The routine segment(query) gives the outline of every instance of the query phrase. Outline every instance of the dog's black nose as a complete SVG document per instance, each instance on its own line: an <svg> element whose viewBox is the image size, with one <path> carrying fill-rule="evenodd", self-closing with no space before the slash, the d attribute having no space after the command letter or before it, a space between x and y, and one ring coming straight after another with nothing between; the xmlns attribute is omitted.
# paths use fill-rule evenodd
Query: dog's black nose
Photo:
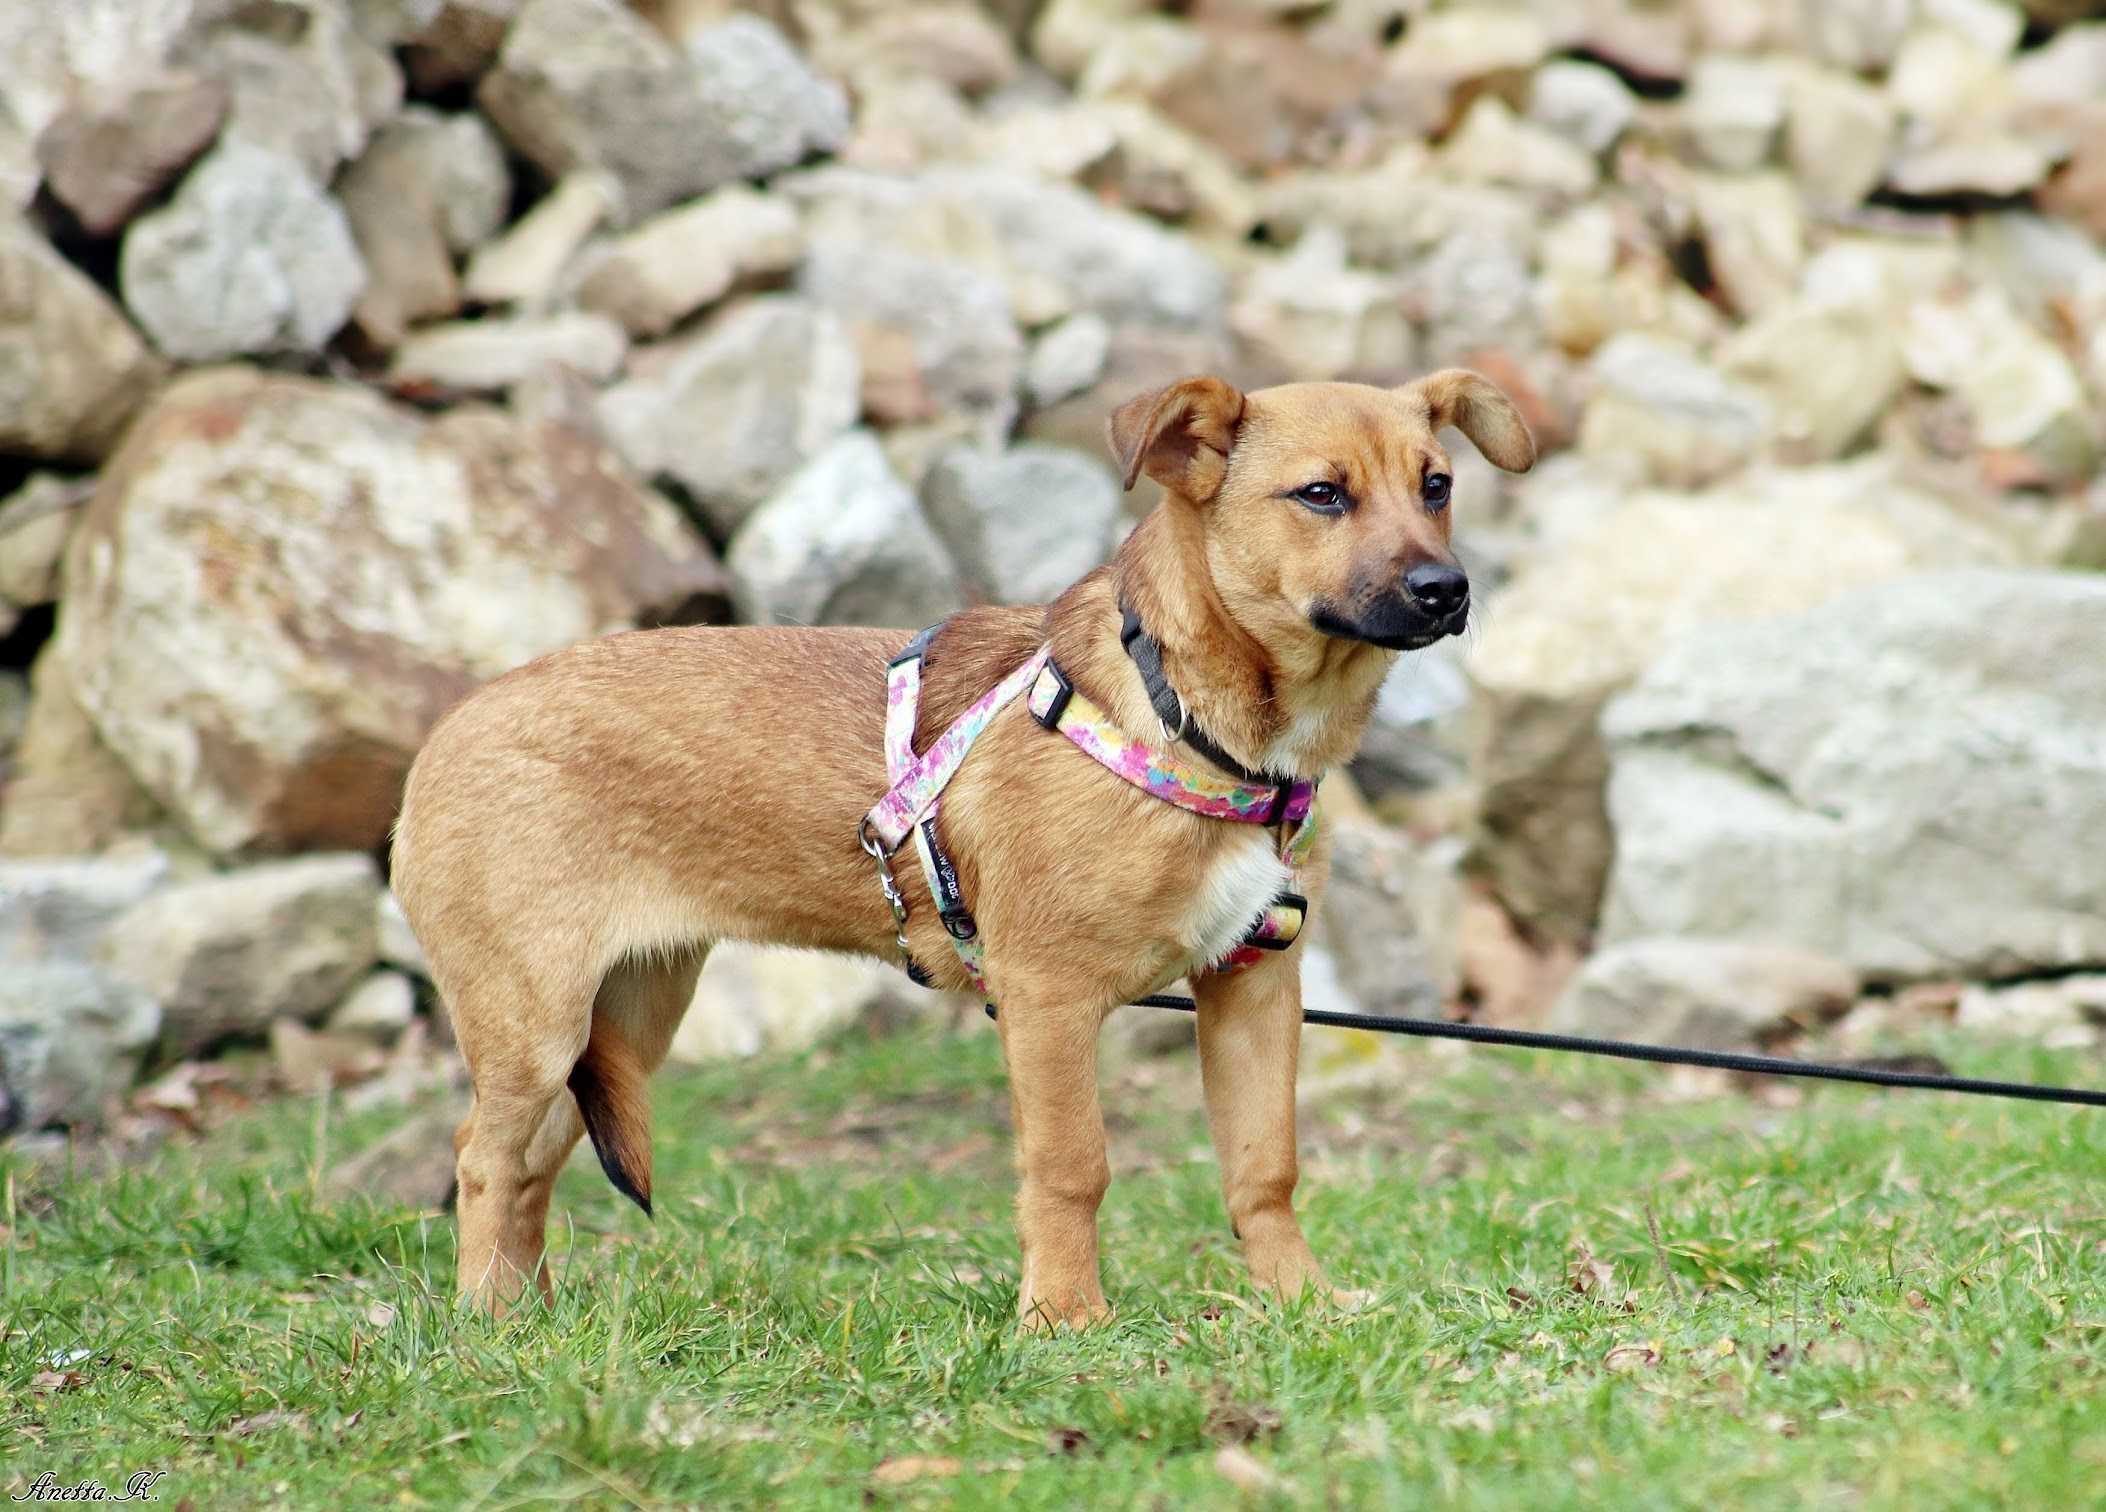
<svg viewBox="0 0 2106 1512"><path fill-rule="evenodd" d="M1436 620L1447 620L1467 606L1469 595L1468 577L1462 569L1451 565L1425 563L1411 569L1404 578L1404 586L1418 607Z"/></svg>

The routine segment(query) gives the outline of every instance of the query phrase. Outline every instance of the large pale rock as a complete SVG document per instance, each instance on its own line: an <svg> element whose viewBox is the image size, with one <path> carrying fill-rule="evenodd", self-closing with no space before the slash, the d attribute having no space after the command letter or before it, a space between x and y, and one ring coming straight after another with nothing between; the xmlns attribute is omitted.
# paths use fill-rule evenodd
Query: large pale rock
<svg viewBox="0 0 2106 1512"><path fill-rule="evenodd" d="M671 480L690 495L714 528L727 538L785 480L856 422L860 405L860 367L856 349L838 319L800 299L770 295L729 309L693 337L653 350L653 368L607 390L600 403L600 417L615 447L642 473Z"/></svg>
<svg viewBox="0 0 2106 1512"><path fill-rule="evenodd" d="M529 309L539 309L554 301L573 262L594 232L611 216L619 199L619 188L611 179L593 170L580 170L566 176L508 231L476 249L463 274L463 290L470 300L491 305L513 304Z"/></svg>
<svg viewBox="0 0 2106 1512"><path fill-rule="evenodd" d="M888 342L902 360L893 382L909 385L912 392L892 404L900 419L928 419L950 414L980 421L983 439L997 443L1014 422L1024 351L1006 286L996 270L886 242L844 238L823 232L817 234L798 276L798 290L837 316L856 336L864 356L866 409L879 410L869 402L870 379Z"/></svg>
<svg viewBox="0 0 2106 1512"><path fill-rule="evenodd" d="M1718 349L1719 365L1729 379L1764 397L1770 413L1769 443L1781 459L1794 462L1825 461L1852 450L1901 392L1906 378L1896 324L1880 299L1833 303L1804 298L1779 305L1735 333Z"/></svg>
<svg viewBox="0 0 2106 1512"><path fill-rule="evenodd" d="M18 492L0 504L0 621L10 621L14 610L53 603L60 596L62 557L80 508L93 493L93 480L43 473L34 475Z"/></svg>
<svg viewBox="0 0 2106 1512"><path fill-rule="evenodd" d="M230 92L219 81L188 74L171 74L140 86L113 101L74 104L50 125L36 143L37 158L53 195L92 237L112 236L213 142L226 118Z"/></svg>
<svg viewBox="0 0 2106 1512"><path fill-rule="evenodd" d="M732 542L727 558L740 620L762 623L921 626L958 609L962 596L954 565L922 514L913 493L893 471L873 434L857 429L834 441L747 519Z"/></svg>
<svg viewBox="0 0 2106 1512"><path fill-rule="evenodd" d="M1706 629L1677 638L1603 721L1614 764L1608 799L1618 846L1603 923L1610 941L1677 934L1770 941L1828 954L1877 979L2010 976L2106 963L2106 861L2095 841L2106 821L2106 663L2096 652L2106 631L2106 581L2087 575L1977 572L1918 575L1872 587L1797 616Z"/></svg>
<svg viewBox="0 0 2106 1512"><path fill-rule="evenodd" d="M1753 170L1766 161L1785 117L1786 82L1782 71L1769 61L1726 56L1700 58L1690 76L1688 91L1679 103L1679 126L1699 156L1716 168L1734 172Z"/></svg>
<svg viewBox="0 0 2106 1512"><path fill-rule="evenodd" d="M1296 380L1326 380L1351 377L1372 381L1404 376L1413 361L1413 333L1395 280L1348 267L1345 243L1337 231L1319 226L1303 234L1289 257L1259 266L1247 279L1230 315L1232 328Z"/></svg>
<svg viewBox="0 0 2106 1512"><path fill-rule="evenodd" d="M1547 128L1521 119L1493 94L1480 97L1442 147L1439 163L1445 173L1459 180L1507 185L1555 199L1570 199L1590 193L1600 176L1593 153Z"/></svg>
<svg viewBox="0 0 2106 1512"><path fill-rule="evenodd" d="M1604 508L1578 504L1586 520L1516 575L1487 607L1468 668L1477 691L1473 739L1481 805L1473 841L1477 862L1510 912L1547 938L1581 942L1593 928L1612 847L1604 794L1608 758L1597 729L1602 708L1680 634L1704 624L1796 612L1853 587L1926 567L2018 563L2022 548L1993 521L1974 519L1903 483L1877 458L1851 465L1770 471L1697 495L1644 491ZM1803 561L1808 539L1819 540L1819 571L1757 570L1750 565ZM1553 498L1537 504L1546 519L1560 513Z"/></svg>
<svg viewBox="0 0 2106 1512"><path fill-rule="evenodd" d="M225 19L191 32L174 55L182 65L225 84L231 100L224 134L294 161L317 183L326 184L341 165L359 155L374 130L392 116L402 103L403 80L389 52L359 34L341 0L275 0L268 6L197 5L199 12L219 12Z"/></svg>
<svg viewBox="0 0 2106 1512"><path fill-rule="evenodd" d="M2054 474L2071 479L2088 474L2098 452L2094 410L2070 361L2055 345L2020 318L2001 291L1983 287L1958 300L1924 300L1912 308L1902 347L1910 376L1927 385L1956 393L1969 408L1979 445L2021 451Z"/></svg>
<svg viewBox="0 0 2106 1512"><path fill-rule="evenodd" d="M1050 327L1034 340L1025 366L1024 388L1033 406L1046 407L1090 388L1104 372L1111 345L1111 326L1101 317L1087 312L1067 317Z"/></svg>
<svg viewBox="0 0 2106 1512"><path fill-rule="evenodd" d="M59 857L100 851L122 837L151 827L160 816L160 807L104 741L79 702L70 673L56 644L49 642L32 667L27 717L12 756L12 771L0 796L0 856Z"/></svg>
<svg viewBox="0 0 2106 1512"><path fill-rule="evenodd" d="M594 382L605 382L619 372L629 344L621 326L600 315L575 311L559 314L466 320L428 327L409 336L397 350L389 368L389 383L406 388L431 387L443 392L495 392L521 383L549 366L565 367Z"/></svg>
<svg viewBox="0 0 2106 1512"><path fill-rule="evenodd" d="M0 449L48 459L98 460L107 454L125 425L164 375L165 369L116 306L91 281L65 261L24 222L0 212Z"/></svg>
<svg viewBox="0 0 2106 1512"><path fill-rule="evenodd" d="M89 965L73 961L10 963L0 974L0 1131L92 1124L100 1121L106 1103L131 1086L160 1026L160 1010L148 994Z"/></svg>
<svg viewBox="0 0 2106 1512"><path fill-rule="evenodd" d="M451 115L413 106L376 135L366 152L343 175L337 187L370 277L356 314L361 330L383 349L397 344L410 325L457 312L462 299L453 259L492 238L504 224L512 191L510 172L495 136L477 115Z"/></svg>
<svg viewBox="0 0 2106 1512"><path fill-rule="evenodd" d="M587 309L612 317L638 338L661 336L694 312L724 296L741 279L787 272L803 254L803 235L793 206L735 184L654 218L609 245L582 276L578 301Z"/></svg>
<svg viewBox="0 0 2106 1512"><path fill-rule="evenodd" d="M114 921L105 932L99 955L109 974L145 992L163 1006L163 1044L174 1056L198 1053L229 1037L258 1034L278 1017L316 1021L377 963L375 908L381 880L369 855L328 854L270 863L162 889Z"/></svg>
<svg viewBox="0 0 2106 1512"><path fill-rule="evenodd" d="M521 7L521 0L442 0L413 32L402 39L401 56L411 87L422 96L434 96L478 82L497 61L509 26Z"/></svg>
<svg viewBox="0 0 2106 1512"><path fill-rule="evenodd" d="M1737 470L1764 446L1775 422L1769 402L1757 390L1733 380L1679 344L1629 332L1615 336L1595 353L1592 365L1597 387L1582 417L1579 444L1584 451L1636 457L1651 477L1670 486L1700 486Z"/></svg>
<svg viewBox="0 0 2106 1512"><path fill-rule="evenodd" d="M1364 1012L1438 1018L1459 987L1459 964L1453 947L1462 906L1453 845L1426 849L1402 833L1366 819L1354 819L1326 811L1331 859L1326 890L1314 920L1317 938L1329 950L1339 985Z"/></svg>
<svg viewBox="0 0 2106 1512"><path fill-rule="evenodd" d="M924 1011L941 1000L913 984L897 969L863 958L760 948L732 943L714 947L705 964L692 1001L672 1044L671 1055L677 1062L700 1063L807 1047L883 1008L896 1005L905 1012Z"/></svg>
<svg viewBox="0 0 2106 1512"><path fill-rule="evenodd" d="M591 434L556 421L524 422L488 410L460 409L433 423L353 386L222 369L184 378L134 428L78 528L69 555L67 601L56 640L83 707L132 772L211 851L379 844L391 819L401 775L434 719L477 682L554 648L639 622L689 618L723 601L721 569L668 503L630 480Z"/></svg>
<svg viewBox="0 0 2106 1512"><path fill-rule="evenodd" d="M1653 937L1607 946L1590 958L1554 1006L1547 1027L1553 1032L1726 1050L1754 1049L1773 1036L1813 1028L1844 1013L1858 996L1859 977L1849 966L1802 949L1745 941Z"/></svg>
<svg viewBox="0 0 2106 1512"><path fill-rule="evenodd" d="M665 39L619 0L526 0L506 39L498 67L483 80L478 96L485 111L517 150L551 176L589 167L607 173L621 188L620 216L629 223L728 182L770 174L840 144L850 123L841 87L814 74L774 26L757 15L737 14L689 35L683 50Z"/></svg>
<svg viewBox="0 0 2106 1512"><path fill-rule="evenodd" d="M1718 289L1742 318L1755 316L1787 299L1796 288L1805 256L1806 228L1800 190L1791 178L1778 172L1725 175L1692 175L1690 187L1692 207Z"/></svg>
<svg viewBox="0 0 2106 1512"><path fill-rule="evenodd" d="M1531 76L1528 99L1528 116L1533 122L1597 155L1607 151L1631 124L1637 114L1637 98L1613 71L1592 63L1556 59L1541 66Z"/></svg>
<svg viewBox="0 0 2106 1512"><path fill-rule="evenodd" d="M157 850L147 849L95 858L0 861L0 964L54 959L89 960L106 925L170 879L169 857Z"/></svg>
<svg viewBox="0 0 2106 1512"><path fill-rule="evenodd" d="M366 272L343 211L291 157L238 140L226 140L198 163L167 205L134 221L123 242L120 273L125 302L163 353L187 362L210 362L241 354L305 354L319 351L344 323L365 286Z"/></svg>
<svg viewBox="0 0 2106 1512"><path fill-rule="evenodd" d="M983 601L1024 604L1048 602L1108 557L1115 541L1120 509L1118 485L1102 462L1066 448L1027 442L1002 453L988 453L972 447L952 448L939 458L922 484L922 501L929 518L952 551L968 587Z"/></svg>
<svg viewBox="0 0 2106 1512"><path fill-rule="evenodd" d="M1786 85L1785 158L1797 180L1815 203L1829 207L1855 206L1881 182L1897 125L1894 106L1880 90L1845 72L1808 68L1793 72Z"/></svg>
<svg viewBox="0 0 2106 1512"><path fill-rule="evenodd" d="M150 82L161 72L175 45L207 8L197 0L69 0L64 4L12 4L0 7L0 56L7 60L0 72L0 118L11 117L32 143L69 107L83 99L119 97Z"/></svg>

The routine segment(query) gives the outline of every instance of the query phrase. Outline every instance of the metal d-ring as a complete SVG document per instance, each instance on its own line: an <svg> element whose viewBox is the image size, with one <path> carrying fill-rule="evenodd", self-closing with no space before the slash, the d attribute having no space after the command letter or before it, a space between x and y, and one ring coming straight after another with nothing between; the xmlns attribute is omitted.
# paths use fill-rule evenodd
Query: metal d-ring
<svg viewBox="0 0 2106 1512"><path fill-rule="evenodd" d="M1166 746L1173 744L1183 739L1189 727L1189 710L1180 696L1173 691L1171 695L1177 704L1179 717L1174 732L1158 714L1158 723L1159 731Z"/></svg>

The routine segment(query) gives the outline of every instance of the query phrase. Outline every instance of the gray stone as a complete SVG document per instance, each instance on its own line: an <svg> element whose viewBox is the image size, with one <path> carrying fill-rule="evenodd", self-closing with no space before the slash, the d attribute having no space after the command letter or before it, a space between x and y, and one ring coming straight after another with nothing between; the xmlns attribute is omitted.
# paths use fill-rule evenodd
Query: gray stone
<svg viewBox="0 0 2106 1512"><path fill-rule="evenodd" d="M307 354L319 351L345 322L365 285L366 272L342 209L290 157L236 140L225 141L199 162L167 205L134 221L124 240L120 275L126 303L162 352L186 362L210 362L241 354Z"/></svg>
<svg viewBox="0 0 2106 1512"><path fill-rule="evenodd" d="M962 446L943 453L923 482L922 501L927 515L953 553L968 587L981 599L1001 603L1046 603L1107 558L1116 542L1120 505L1118 484L1102 462L1066 448L1028 442L999 454Z"/></svg>
<svg viewBox="0 0 2106 1512"><path fill-rule="evenodd" d="M147 993L163 1006L161 1041L172 1056L196 1055L230 1037L258 1035L276 1018L318 1021L379 958L374 912L381 879L365 854L326 854L270 863L162 889L115 920L104 933L99 962L115 977Z"/></svg>
<svg viewBox="0 0 2106 1512"><path fill-rule="evenodd" d="M814 74L774 26L757 15L737 14L688 35L684 51L665 39L619 0L526 0L506 39L497 68L484 79L479 97L484 110L517 150L551 176L594 167L621 185L620 215L628 223L731 181L773 173L841 143L850 126L846 98L839 86Z"/></svg>
<svg viewBox="0 0 2106 1512"><path fill-rule="evenodd" d="M1688 91L1678 103L1680 127L1700 156L1714 167L1733 172L1752 170L1766 161L1785 117L1785 77L1767 61L1726 55L1701 58L1691 72Z"/></svg>
<svg viewBox="0 0 2106 1512"><path fill-rule="evenodd" d="M1966 1031L2032 1040L2057 1049L2084 1049L2099 1045L2106 1022L2106 975L2089 974L2000 986L1973 984L1962 990L1954 1017L1956 1025Z"/></svg>
<svg viewBox="0 0 2106 1512"><path fill-rule="evenodd" d="M1859 991L1858 973L1842 963L1804 950L1756 942L1691 938L1646 938L1611 945L1590 958L1554 1006L1547 1026L1552 1032L1680 1045L1721 1051L1751 1049L1780 1034L1811 1029L1848 1011Z"/></svg>
<svg viewBox="0 0 2106 1512"><path fill-rule="evenodd" d="M339 0L276 0L269 6L198 5L198 10L226 18L190 32L174 55L183 64L226 85L231 99L224 135L294 161L318 184L327 184L340 166L362 152L372 132L396 112L402 103L403 80L389 52L360 36Z"/></svg>
<svg viewBox="0 0 2106 1512"><path fill-rule="evenodd" d="M933 999L896 969L867 959L728 943L712 949L669 1053L677 1062L702 1063L750 1056L766 1050L791 1051L803 1048L888 1008L925 1015Z"/></svg>
<svg viewBox="0 0 2106 1512"><path fill-rule="evenodd" d="M0 964L55 959L88 960L106 925L169 880L169 857L155 849L98 857L0 862Z"/></svg>
<svg viewBox="0 0 2106 1512"><path fill-rule="evenodd" d="M377 906L377 923L380 959L386 964L416 977L430 979L430 967L422 947L411 928L396 896L389 890L382 893Z"/></svg>
<svg viewBox="0 0 2106 1512"><path fill-rule="evenodd" d="M593 260L579 283L578 299L585 308L610 316L639 338L661 336L696 311L724 296L740 280L789 271L803 255L803 236L795 209L784 201L735 184L653 218L608 246Z"/></svg>
<svg viewBox="0 0 2106 1512"><path fill-rule="evenodd" d="M1786 90L1785 157L1795 177L1816 203L1830 207L1855 206L1877 187L1883 175L1897 125L1894 104L1876 87L1844 72L1807 68L1790 75Z"/></svg>
<svg viewBox="0 0 2106 1512"><path fill-rule="evenodd" d="M670 479L693 498L713 527L727 537L790 476L856 422L860 407L860 367L855 347L835 317L792 296L767 296L732 307L691 338L653 351L655 367L609 389L600 403L600 417L614 446L644 475Z"/></svg>
<svg viewBox="0 0 2106 1512"><path fill-rule="evenodd" d="M431 422L356 385L219 369L186 376L136 424L78 528L69 563L67 604L55 640L78 698L109 747L208 851L376 847L385 835L406 766L436 717L478 682L555 648L631 625L719 612L727 589L720 566L669 503L628 477L594 435L559 421L525 421L469 406Z"/></svg>
<svg viewBox="0 0 2106 1512"><path fill-rule="evenodd" d="M1330 875L1315 921L1317 937L1334 959L1338 984L1366 1012L1438 1018L1459 986L1459 966L1454 949L1461 901L1455 868L1458 846L1423 848L1402 833L1367 820L1349 819L1327 810L1324 821L1330 830Z"/></svg>
<svg viewBox="0 0 2106 1512"><path fill-rule="evenodd" d="M81 962L10 963L0 974L0 1126L28 1130L99 1123L107 1103L129 1089L160 1026L160 1010L147 994Z"/></svg>
<svg viewBox="0 0 2106 1512"><path fill-rule="evenodd" d="M1278 365L1287 379L1317 381L1356 377L1371 381L1404 376L1411 366L1414 345L1412 330L1396 280L1349 267L1344 239L1332 228L1313 227L1302 235L1289 257L1260 265L1249 274L1231 311L1231 327L1265 359Z"/></svg>
<svg viewBox="0 0 2106 1512"><path fill-rule="evenodd" d="M409 336L396 351L387 373L390 384L405 387L431 386L442 391L493 392L512 387L550 365L566 367L595 382L604 382L619 372L629 344L621 327L605 317L583 311L539 316L489 317L427 327Z"/></svg>
<svg viewBox="0 0 2106 1512"><path fill-rule="evenodd" d="M1674 934L1775 942L1832 955L1875 979L1999 977L2106 963L2106 859L2095 842L2106 817L2106 662L2096 652L2106 631L2106 580L2075 574L1970 572L1916 575L1868 588L1798 616L1708 628L1678 638L1603 719L1613 763L1608 802L1617 841L1603 928L1610 941Z"/></svg>
<svg viewBox="0 0 2106 1512"><path fill-rule="evenodd" d="M358 983L327 1016L325 1027L330 1034L354 1035L389 1043L410 1025L415 1015L415 990L409 978L396 971L378 971Z"/></svg>
<svg viewBox="0 0 2106 1512"><path fill-rule="evenodd" d="M218 80L174 73L145 84L116 101L74 105L51 124L36 143L37 158L52 194L91 236L111 237L203 152L217 136L228 112L229 92Z"/></svg>
<svg viewBox="0 0 2106 1512"><path fill-rule="evenodd" d="M858 429L841 437L786 482L779 491L748 518L732 541L727 560L741 621L778 624L845 624L920 627L957 609L962 597L954 566L920 510L912 492L892 470L874 435Z"/></svg>
<svg viewBox="0 0 2106 1512"><path fill-rule="evenodd" d="M2018 539L1993 519L1976 518L1904 482L1883 459L1852 464L1761 472L1696 495L1639 490L1598 508L1582 475L1573 512L1587 515L1521 568L1486 608L1468 666L1475 689L1472 771L1480 790L1473 844L1478 864L1510 912L1543 937L1577 943L1591 934L1613 846L1604 793L1609 761L1597 728L1604 703L1634 680L1675 636L1707 623L1796 613L1846 590L1927 567L2016 564L2026 559ZM1811 531L1821 541L1820 572L1757 571L1750 564L1798 560ZM1555 520L1569 489L1535 501L1538 514Z"/></svg>
<svg viewBox="0 0 2106 1512"><path fill-rule="evenodd" d="M551 303L561 287L565 273L591 235L612 214L619 197L619 187L596 171L582 170L566 176L506 233L477 249L463 275L463 290L470 299L488 305L510 304L537 311Z"/></svg>
<svg viewBox="0 0 2106 1512"><path fill-rule="evenodd" d="M1597 388L1582 417L1579 444L1583 451L1636 456L1653 479L1670 486L1697 487L1737 470L1767 442L1773 421L1769 403L1759 392L1736 383L1682 345L1635 332L1616 335L1595 353L1592 366Z"/></svg>
<svg viewBox="0 0 2106 1512"><path fill-rule="evenodd" d="M80 704L70 672L56 643L48 642L30 670L30 700L19 738L14 744L7 783L0 791L0 855L46 858L71 856L103 850L124 836L151 827L160 816L159 806L104 741Z"/></svg>
<svg viewBox="0 0 2106 1512"><path fill-rule="evenodd" d="M869 359L869 341L893 338L904 363L903 380L913 388L900 418L921 419L953 414L979 420L982 437L992 443L1007 434L1017 414L1016 394L1023 362L1023 342L1011 313L1010 295L999 277L985 268L881 242L851 241L824 234L816 236L797 278L800 291L834 313L865 345L865 392L876 364Z"/></svg>
<svg viewBox="0 0 2106 1512"><path fill-rule="evenodd" d="M1032 405L1044 408L1092 387L1103 373L1110 349L1111 327L1102 317L1086 312L1066 317L1035 337L1026 364L1023 386Z"/></svg>
<svg viewBox="0 0 2106 1512"><path fill-rule="evenodd" d="M1920 300L1910 311L1901 346L1909 375L1929 387L1952 392L1966 405L1979 446L2023 452L2058 478L2074 481L2089 475L2098 453L2093 409L2074 366L2060 348L2018 316L2000 289L1977 288L1960 299Z"/></svg>
<svg viewBox="0 0 2106 1512"><path fill-rule="evenodd" d="M101 460L166 371L117 307L89 279L61 257L21 220L0 212L0 449L46 459Z"/></svg>
<svg viewBox="0 0 2106 1512"><path fill-rule="evenodd" d="M1529 79L1528 114L1532 121L1596 154L1608 151L1636 117L1637 99L1614 71L1592 63L1556 59L1540 66Z"/></svg>

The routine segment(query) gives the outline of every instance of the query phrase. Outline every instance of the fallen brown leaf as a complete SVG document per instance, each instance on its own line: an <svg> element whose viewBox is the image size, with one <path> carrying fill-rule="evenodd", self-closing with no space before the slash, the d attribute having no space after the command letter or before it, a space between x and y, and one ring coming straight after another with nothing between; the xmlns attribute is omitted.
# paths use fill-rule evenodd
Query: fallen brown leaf
<svg viewBox="0 0 2106 1512"><path fill-rule="evenodd" d="M236 1418L227 1425L224 1435L234 1437L251 1437L268 1432L286 1430L304 1434L308 1426L308 1415L304 1412L283 1408L272 1408L251 1416Z"/></svg>
<svg viewBox="0 0 2106 1512"><path fill-rule="evenodd" d="M1657 1366L1662 1358L1655 1342L1647 1341L1642 1343L1616 1346L1610 1350L1604 1358L1605 1367L1613 1371L1624 1372Z"/></svg>
<svg viewBox="0 0 2106 1512"><path fill-rule="evenodd" d="M959 1473L962 1468L961 1462L955 1458L930 1456L903 1456L882 1461L872 1473L871 1479L877 1484L892 1485L904 1484L919 1480L950 1477Z"/></svg>
<svg viewBox="0 0 2106 1512"><path fill-rule="evenodd" d="M1518 1286L1509 1286L1505 1294L1512 1310L1518 1311L1534 1305L1536 1300L1533 1294Z"/></svg>
<svg viewBox="0 0 2106 1512"><path fill-rule="evenodd" d="M1584 1240L1575 1242L1573 1258L1568 1269L1568 1282L1572 1291L1583 1296L1599 1294L1605 1301L1614 1284L1614 1273L1611 1264L1595 1256Z"/></svg>
<svg viewBox="0 0 2106 1512"><path fill-rule="evenodd" d="M34 1374L31 1379L31 1389L37 1393L66 1391L76 1389L86 1383L86 1376L79 1371L69 1370L58 1371L44 1370Z"/></svg>
<svg viewBox="0 0 2106 1512"><path fill-rule="evenodd" d="M1238 1402L1230 1398L1218 1382L1209 1393L1210 1405L1203 1430L1210 1439L1227 1444L1246 1444L1261 1436L1275 1433L1282 1424L1282 1415L1271 1406Z"/></svg>
<svg viewBox="0 0 2106 1512"><path fill-rule="evenodd" d="M1064 1455L1073 1455L1090 1445L1091 1439L1087 1431L1074 1427L1058 1427L1048 1432L1047 1441L1049 1452Z"/></svg>

